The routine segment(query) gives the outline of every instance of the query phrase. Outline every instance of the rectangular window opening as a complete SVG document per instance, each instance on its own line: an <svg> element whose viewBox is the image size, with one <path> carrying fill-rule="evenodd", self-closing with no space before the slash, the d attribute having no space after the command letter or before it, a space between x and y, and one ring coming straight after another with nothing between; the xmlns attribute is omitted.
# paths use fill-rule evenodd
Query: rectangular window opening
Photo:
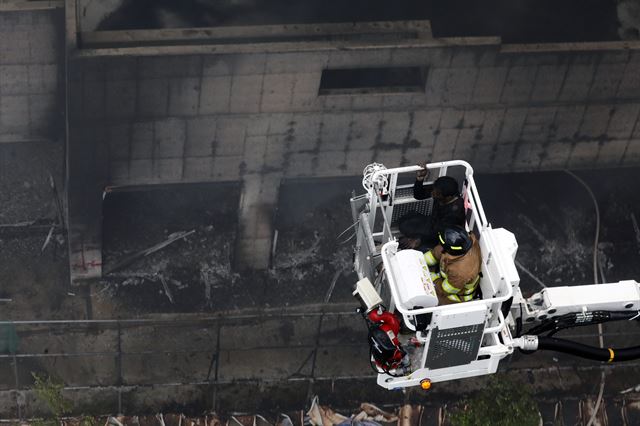
<svg viewBox="0 0 640 426"><path fill-rule="evenodd" d="M319 95L389 93L424 93L426 82L427 69L423 67L386 67L382 68L331 69L323 69L319 91Z"/></svg>

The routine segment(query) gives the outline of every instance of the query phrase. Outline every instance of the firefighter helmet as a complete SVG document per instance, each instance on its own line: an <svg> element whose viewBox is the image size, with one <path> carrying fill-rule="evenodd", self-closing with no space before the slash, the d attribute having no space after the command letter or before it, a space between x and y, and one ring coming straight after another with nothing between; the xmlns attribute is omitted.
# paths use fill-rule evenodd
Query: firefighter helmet
<svg viewBox="0 0 640 426"><path fill-rule="evenodd" d="M438 233L438 237L444 252L456 256L463 255L469 251L473 244L468 232L463 227L457 226L449 226Z"/></svg>

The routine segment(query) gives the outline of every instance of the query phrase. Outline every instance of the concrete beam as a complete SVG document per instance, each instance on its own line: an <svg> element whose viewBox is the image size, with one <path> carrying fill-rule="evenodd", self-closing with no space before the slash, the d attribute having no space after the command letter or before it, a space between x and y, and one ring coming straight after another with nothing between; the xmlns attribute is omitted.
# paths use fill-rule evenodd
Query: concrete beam
<svg viewBox="0 0 640 426"><path fill-rule="evenodd" d="M77 21L77 0L64 0L65 14L65 31L66 53L68 58L77 47L77 36L78 32Z"/></svg>
<svg viewBox="0 0 640 426"><path fill-rule="evenodd" d="M267 174L251 174L243 176L243 185L239 208L239 231L236 243L235 258L235 267L239 269L266 269L270 266L273 237L273 225L281 181L281 173L271 173Z"/></svg>
<svg viewBox="0 0 640 426"><path fill-rule="evenodd" d="M99 131L95 135L78 127L75 115L71 111L71 100L70 92L72 85L80 83L70 77L71 67L80 65L70 63L69 59L77 47L76 0L65 0L65 123L67 151L67 174L66 178L67 194L67 216L70 274L70 284L79 284L98 279L102 276L102 196L108 171L107 160L104 150L105 144Z"/></svg>
<svg viewBox="0 0 640 426"><path fill-rule="evenodd" d="M571 42L549 43L509 44L503 44L500 49L500 53L539 53L562 52L569 52L573 53L578 52L613 51L621 51L636 50L640 49L640 41L599 41L597 42Z"/></svg>
<svg viewBox="0 0 640 426"><path fill-rule="evenodd" d="M0 12L22 12L27 11L46 10L64 8L64 0L54 0L52 1L16 1L0 2Z"/></svg>
<svg viewBox="0 0 640 426"><path fill-rule="evenodd" d="M414 38L402 40L372 42L365 40L350 40L339 45L332 41L295 41L256 43L217 44L199 45L191 45L187 43L180 45L130 47L113 47L81 49L74 55L79 58L123 56L155 56L212 55L239 54L302 52L361 51L382 48L392 49L411 48L439 48L497 46L501 44L501 37L451 37L438 39L424 38Z"/></svg>
<svg viewBox="0 0 640 426"><path fill-rule="evenodd" d="M84 47L141 46L147 44L156 45L161 44L200 43L205 44L255 42L294 40L303 41L328 39L339 35L345 37L354 36L359 38L365 36L372 38L386 34L396 36L401 34L408 38L432 38L430 21L424 20L414 21L391 21L352 23L330 23L283 25L231 26L207 28L134 30L99 31L83 32L79 35Z"/></svg>

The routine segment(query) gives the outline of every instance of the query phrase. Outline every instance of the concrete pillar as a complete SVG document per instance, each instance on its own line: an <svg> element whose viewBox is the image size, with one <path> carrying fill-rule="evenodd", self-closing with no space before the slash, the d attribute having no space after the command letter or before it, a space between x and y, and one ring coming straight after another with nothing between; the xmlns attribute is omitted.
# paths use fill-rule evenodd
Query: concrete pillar
<svg viewBox="0 0 640 426"><path fill-rule="evenodd" d="M67 139L67 215L70 273L71 284L81 284L101 278L102 274L102 212L103 192L108 183L108 149L105 136L106 132L102 126L96 125L83 125L83 118L71 114ZM78 90L77 85L73 90Z"/></svg>
<svg viewBox="0 0 640 426"><path fill-rule="evenodd" d="M72 284L80 284L101 278L102 270L102 197L106 180L106 155L103 144L98 137L92 138L71 129L68 142L67 195L67 213L68 235L70 270L70 279Z"/></svg>
<svg viewBox="0 0 640 426"><path fill-rule="evenodd" d="M75 218L71 218L69 229L69 243L70 279L72 285L77 285L102 278L102 268L101 235L95 226L83 223L77 223Z"/></svg>
<svg viewBox="0 0 640 426"><path fill-rule="evenodd" d="M265 269L269 267L271 259L274 221L282 175L278 173L268 173L266 174L249 174L244 176L239 209L239 232L236 243L235 258L235 266L239 269Z"/></svg>

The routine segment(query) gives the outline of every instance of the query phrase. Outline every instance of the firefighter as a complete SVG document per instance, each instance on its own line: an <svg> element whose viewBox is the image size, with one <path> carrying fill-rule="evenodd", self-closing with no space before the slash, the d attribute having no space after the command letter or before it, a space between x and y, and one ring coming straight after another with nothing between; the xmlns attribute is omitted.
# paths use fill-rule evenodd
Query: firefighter
<svg viewBox="0 0 640 426"><path fill-rule="evenodd" d="M437 245L437 230L450 225L464 226L465 220L465 214L464 201L459 192L458 182L450 176L442 176L435 180L431 193L427 193L423 183L429 174L425 162L418 165L424 168L417 172L413 190L414 199L423 200L431 196L434 201L431 216L426 216L414 211L399 219L398 224L400 232L404 236L399 240L400 248L411 248L424 251Z"/></svg>
<svg viewBox="0 0 640 426"><path fill-rule="evenodd" d="M425 258L429 267L440 267L432 276L440 305L471 301L476 295L480 276L482 258L479 244L475 235L466 231L462 226L450 226L438 233L439 245L425 253Z"/></svg>

